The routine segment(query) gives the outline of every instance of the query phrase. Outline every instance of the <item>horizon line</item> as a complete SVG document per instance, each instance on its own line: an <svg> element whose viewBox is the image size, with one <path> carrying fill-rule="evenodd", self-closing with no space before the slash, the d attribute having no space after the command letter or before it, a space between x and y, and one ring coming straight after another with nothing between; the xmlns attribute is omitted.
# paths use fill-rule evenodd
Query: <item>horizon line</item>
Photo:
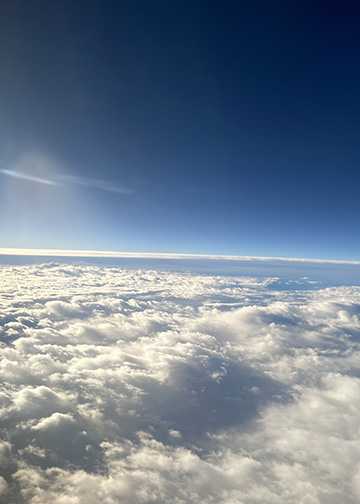
<svg viewBox="0 0 360 504"><path fill-rule="evenodd" d="M178 253L131 252L105 251L78 250L60 249L34 249L12 248L0 248L0 255L32 256L67 257L83 257L114 258L137 258L160 259L197 259L212 260L247 261L281 261L288 262L292 261L297 262L323 263L338 264L360 265L360 261L323 259L300 258L249 256L213 254L200 254Z"/></svg>

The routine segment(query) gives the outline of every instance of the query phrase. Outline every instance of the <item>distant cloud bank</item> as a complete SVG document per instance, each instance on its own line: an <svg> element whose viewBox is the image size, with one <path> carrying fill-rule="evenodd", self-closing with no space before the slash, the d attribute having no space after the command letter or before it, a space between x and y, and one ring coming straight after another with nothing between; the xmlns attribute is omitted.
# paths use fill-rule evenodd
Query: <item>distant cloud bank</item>
<svg viewBox="0 0 360 504"><path fill-rule="evenodd" d="M341 287L312 290L301 290L279 290L276 278L230 277L177 273L155 270L133 270L87 265L46 264L0 267L1 292L0 336L2 348L0 357L1 395L0 420L0 500L5 503L55 504L86 503L248 503L255 504L292 503L327 504L343 502L356 504L360 499L360 344L360 287Z"/></svg>
<svg viewBox="0 0 360 504"><path fill-rule="evenodd" d="M239 261L276 261L323 264L339 264L360 265L360 261L335 260L329 259L286 258L282 257L239 256L235 255L205 254L169 253L133 252L101 251L81 250L45 249L1 248L0 249L0 255L16 255L39 256L64 257L72 257L125 258L143 258L166 259L199 259Z"/></svg>

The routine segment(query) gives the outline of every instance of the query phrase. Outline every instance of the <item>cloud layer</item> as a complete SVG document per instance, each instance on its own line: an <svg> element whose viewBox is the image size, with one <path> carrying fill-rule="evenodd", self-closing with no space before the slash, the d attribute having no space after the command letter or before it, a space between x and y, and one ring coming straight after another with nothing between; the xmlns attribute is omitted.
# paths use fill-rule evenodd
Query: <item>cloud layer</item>
<svg viewBox="0 0 360 504"><path fill-rule="evenodd" d="M275 263L276 267L284 263L291 263L298 268L308 263L313 266L326 264L333 265L347 265L360 266L360 261L333 260L325 259L286 258L282 257L267 257L247 256L203 254L167 253L135 252L102 251L51 249L33 249L11 248L0 248L0 255L16 255L37 256L60 257L108 258L139 258L160 259L164 260L168 259L183 260L181 259L206 260L217 260L247 262L270 263ZM357 278L359 274L359 269L354 269L354 274Z"/></svg>
<svg viewBox="0 0 360 504"><path fill-rule="evenodd" d="M360 498L360 447L358 442L360 425L360 287L342 287L302 291L278 290L276 278L235 278L142 270L125 270L110 267L46 264L26 266L3 266L0 270L1 283L1 396L0 493L4 503L56 504L174 503L303 503L308 504L357 503Z"/></svg>

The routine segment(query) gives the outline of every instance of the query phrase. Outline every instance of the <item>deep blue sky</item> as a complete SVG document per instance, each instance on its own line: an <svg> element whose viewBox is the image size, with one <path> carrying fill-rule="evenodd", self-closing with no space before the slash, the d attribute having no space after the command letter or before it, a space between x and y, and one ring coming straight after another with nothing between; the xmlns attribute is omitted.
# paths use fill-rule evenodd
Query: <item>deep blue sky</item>
<svg viewBox="0 0 360 504"><path fill-rule="evenodd" d="M359 231L360 201L359 195L360 67L359 4L355 2L283 1L155 1L2 0L0 4L0 58L2 78L0 84L0 148L1 246L229 254L248 255L359 259L360 239Z"/></svg>

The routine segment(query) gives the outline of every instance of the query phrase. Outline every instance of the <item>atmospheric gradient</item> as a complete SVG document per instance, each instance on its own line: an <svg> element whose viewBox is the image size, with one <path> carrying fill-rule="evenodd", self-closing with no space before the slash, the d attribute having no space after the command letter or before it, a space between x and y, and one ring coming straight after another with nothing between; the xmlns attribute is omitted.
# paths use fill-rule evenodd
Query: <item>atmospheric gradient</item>
<svg viewBox="0 0 360 504"><path fill-rule="evenodd" d="M0 83L0 221L1 247L167 253L208 254L353 260L359 260L359 130L360 44L358 23L360 8L357 2L336 3L323 0L232 1L210 0L105 0L2 0L0 7L0 60L3 78Z"/></svg>

